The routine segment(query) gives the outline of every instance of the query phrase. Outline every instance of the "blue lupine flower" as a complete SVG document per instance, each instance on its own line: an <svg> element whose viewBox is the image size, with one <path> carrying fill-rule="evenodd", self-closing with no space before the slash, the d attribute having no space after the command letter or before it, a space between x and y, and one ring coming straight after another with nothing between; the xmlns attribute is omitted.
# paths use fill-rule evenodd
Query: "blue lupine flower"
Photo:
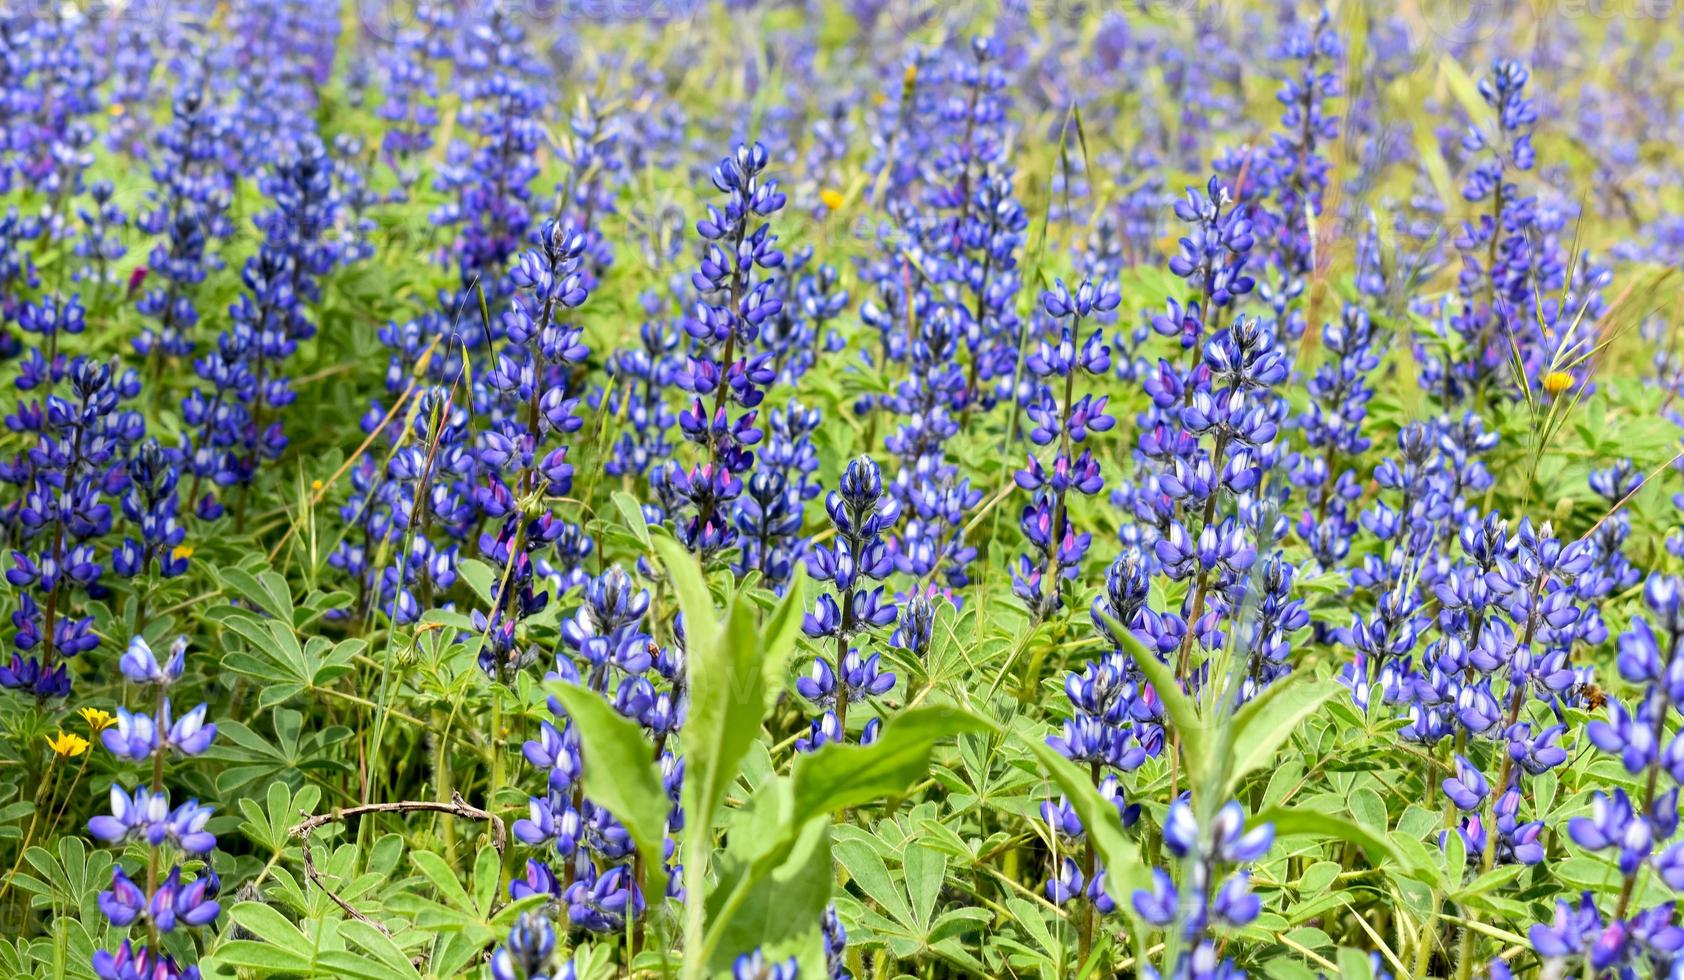
<svg viewBox="0 0 1684 980"><path fill-rule="evenodd" d="M733 963L731 980L797 980L799 973L796 957L792 957L786 961L772 961L766 958L760 950L756 949L752 952L739 955Z"/></svg>
<svg viewBox="0 0 1684 980"><path fill-rule="evenodd" d="M137 945L125 938L115 953L99 950L92 957L93 973L102 980L199 980L200 974L197 966L180 966L172 957L143 945Z"/></svg>
<svg viewBox="0 0 1684 980"><path fill-rule="evenodd" d="M826 908L821 920L821 928L826 954L828 980L852 980L852 974L847 970L845 958L847 939L847 933L836 912L834 904Z"/></svg>
<svg viewBox="0 0 1684 980"><path fill-rule="evenodd" d="M1462 811L1473 811L1480 807L1489 793L1489 785L1482 773L1463 756L1458 755L1455 760L1455 775L1444 780L1442 787L1450 800Z"/></svg>
<svg viewBox="0 0 1684 980"><path fill-rule="evenodd" d="M1247 829L1244 813L1237 801L1230 801L1221 808L1207 828L1200 827L1186 798L1179 798L1171 805L1163 826L1163 842L1171 853L1182 860L1185 871L1180 887L1164 869L1154 869L1152 888L1137 890L1132 897L1136 911L1150 924L1167 929L1179 926L1186 947L1174 967L1174 975L1227 975L1235 969L1229 961L1220 961L1209 944L1212 925L1239 929L1257 918L1262 904L1251 891L1249 871L1244 868L1262 858L1273 843L1273 826L1266 824Z"/></svg>
<svg viewBox="0 0 1684 980"><path fill-rule="evenodd" d="M1303 334L1303 312L1287 306L1304 292L1316 261L1315 220L1321 214L1331 166L1320 149L1339 137L1339 117L1327 104L1341 93L1343 45L1325 9L1310 26L1289 28L1274 56L1286 66L1286 76L1275 96L1285 109L1267 152L1267 167L1260 167L1256 182L1267 187L1273 200L1258 232L1275 244L1271 260L1279 275L1277 282L1263 284L1262 297L1273 307L1279 330L1291 339Z"/></svg>
<svg viewBox="0 0 1684 980"><path fill-rule="evenodd" d="M201 318L194 301L198 288L212 269L221 268L213 247L216 240L229 237L235 228L226 215L231 206L233 177L226 164L225 151L231 122L207 95L201 68L196 68L182 81L171 106L171 121L157 133L151 172L155 187L148 194L148 208L137 213L136 226L148 235L163 236L147 257L146 279L156 275L155 284L138 298L136 309L149 320L133 343L137 353L147 358L155 373L161 372L166 361L190 356L196 346L191 332Z"/></svg>
<svg viewBox="0 0 1684 980"><path fill-rule="evenodd" d="M136 637L122 659L122 670L129 679L157 689L157 707L150 713L131 712L119 706L116 725L101 734L105 745L117 758L139 762L154 760L152 787L138 786L129 794L115 781L110 790L111 813L91 818L87 827L93 837L112 844L139 842L156 852L167 846L187 855L204 856L216 846L215 837L205 829L214 811L192 799L171 810L168 795L158 783L164 760L172 753L186 757L204 753L216 733L216 725L205 722L205 704L172 721L167 690L180 678L186 640L177 639L168 665L160 665L144 641ZM220 915L219 878L206 862L191 881L183 881L183 867L177 862L161 880L142 888L118 864L113 870L112 888L99 894L98 905L113 925L123 929L144 917L156 933L172 931L179 926L194 928L211 925ZM121 971L150 960L154 953L125 943L116 954L95 952L92 963L99 976L127 976ZM197 975L194 967L181 974L170 964L159 963L157 976Z"/></svg>
<svg viewBox="0 0 1684 980"><path fill-rule="evenodd" d="M557 946L555 924L546 911L524 912L512 927L506 941L493 952L490 964L491 973L495 980L573 980L575 974L572 960L564 960L558 964L554 962Z"/></svg>
<svg viewBox="0 0 1684 980"><path fill-rule="evenodd" d="M1675 926L1672 902L1643 909L1633 908L1636 881L1651 866L1669 887L1684 885L1678 869L1684 858L1684 843L1677 843L1679 783L1684 774L1684 737L1665 738L1668 717L1678 710L1684 682L1684 601L1677 578L1655 575L1645 583L1644 600L1650 616L1634 618L1631 629L1619 637L1616 663L1623 680L1638 686L1640 700L1635 715L1616 699L1609 702L1611 718L1592 720L1585 734L1598 749L1618 756L1643 789L1636 800L1622 788L1593 794L1589 815L1569 819L1567 833L1574 843L1590 851L1610 851L1624 883L1617 903L1606 921L1587 893L1577 909L1561 900L1552 924L1533 926L1530 937L1535 950L1548 961L1588 962L1594 970L1634 971L1672 960L1684 945L1684 931ZM1592 562L1589 548L1553 547L1535 535L1515 561L1506 563L1499 572L1507 579L1533 570L1582 571ZM1537 604L1522 604L1523 610L1539 616ZM1662 627L1658 635L1651 618Z"/></svg>
<svg viewBox="0 0 1684 980"><path fill-rule="evenodd" d="M1028 605L1033 616L1043 619L1061 606L1060 583L1077 575L1091 536L1076 531L1068 517L1067 493L1071 490L1090 496L1098 493L1104 483L1090 448L1076 456L1074 447L1093 433L1107 432L1115 422L1105 411L1106 398L1087 395L1075 400L1074 387L1077 370L1100 376L1109 370L1109 350L1099 329L1083 340L1083 322L1116 309L1121 299L1116 282L1083 282L1073 294L1060 280L1042 296L1042 307L1060 332L1056 347L1044 341L1026 363L1030 374L1039 384L1039 393L1026 412L1036 424L1030 433L1031 442L1041 446L1056 444L1050 470L1031 453L1026 467L1015 474L1017 484L1035 495L1022 512L1021 524L1033 552L1020 557L1013 575L1013 591Z"/></svg>
<svg viewBox="0 0 1684 980"><path fill-rule="evenodd" d="M881 670L881 656L875 653L864 657L850 643L855 636L896 623L897 607L880 586L872 587L895 569L883 536L899 517L899 502L886 492L880 468L869 456L861 456L849 462L836 490L826 497L826 510L836 534L834 546L815 545L809 553L808 565L815 578L830 583L835 592L822 594L803 619L803 631L809 637L834 641L834 652L828 661L823 656L815 660L809 675L798 680L797 691L825 712L814 724L812 738L801 743L812 747L845 737L848 704L886 694L895 685L895 674Z"/></svg>
<svg viewBox="0 0 1684 980"><path fill-rule="evenodd" d="M762 179L770 158L762 144L742 144L711 171L712 184L726 198L724 210L709 203L706 217L696 223L696 231L708 244L691 282L701 298L683 327L699 347L675 380L694 398L677 420L686 439L703 447L705 459L687 471L676 461L661 473L656 487L688 515L672 514L680 541L697 554L710 555L734 542L731 511L756 457L751 450L764 436L756 421L764 387L776 378L768 353L750 352L764 322L783 307L769 280L755 280L755 269L775 270L785 263L766 218L780 210L787 201L774 180ZM726 402L738 404L744 411L733 418Z"/></svg>
<svg viewBox="0 0 1684 980"><path fill-rule="evenodd" d="M63 660L97 648L92 618L76 616L73 604L78 592L95 601L108 595L100 580L105 568L94 547L111 528L111 507L103 500L109 488L121 488L125 475L124 457L145 431L138 413L120 409L121 402L139 394L139 380L135 373L80 357L67 362L56 356L41 381L52 386L68 378L69 396L51 391L43 404L25 405L4 420L11 432L34 435L33 447L0 465L0 479L19 488L19 498L0 510L0 522L13 546L6 580L21 596L12 618L16 651L9 666L0 667L0 686L28 692L41 699L68 695L71 681Z"/></svg>
<svg viewBox="0 0 1684 980"><path fill-rule="evenodd" d="M615 933L624 930L627 916L638 917L644 913L644 897L631 876L631 869L626 866L617 866L599 873L592 864L587 867L566 891L564 899L567 904L570 922L592 933Z"/></svg>

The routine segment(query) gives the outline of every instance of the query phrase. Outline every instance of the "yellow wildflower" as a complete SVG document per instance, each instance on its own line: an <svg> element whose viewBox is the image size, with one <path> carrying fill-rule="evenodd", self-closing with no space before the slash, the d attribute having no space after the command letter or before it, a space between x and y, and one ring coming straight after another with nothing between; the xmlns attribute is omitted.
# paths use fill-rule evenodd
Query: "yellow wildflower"
<svg viewBox="0 0 1684 980"><path fill-rule="evenodd" d="M319 492L323 489L324 485L323 481L319 479L313 479L311 485L312 491Z"/></svg>
<svg viewBox="0 0 1684 980"><path fill-rule="evenodd" d="M113 102L108 108L108 114L112 117L120 117L125 114L126 109L123 103L119 102Z"/></svg>
<svg viewBox="0 0 1684 980"><path fill-rule="evenodd" d="M194 553L194 549L190 544L183 543L172 549L172 558L176 560L184 560L191 557Z"/></svg>
<svg viewBox="0 0 1684 980"><path fill-rule="evenodd" d="M86 752L90 745L89 740L78 735L67 733L61 730L56 736L46 737L46 741L50 748L60 757L69 758L80 756Z"/></svg>
<svg viewBox="0 0 1684 980"><path fill-rule="evenodd" d="M1562 371L1550 371L1543 380L1543 388L1552 396L1560 395L1575 385L1575 379L1570 373Z"/></svg>
<svg viewBox="0 0 1684 980"><path fill-rule="evenodd" d="M909 62L906 66L903 75L903 86L909 87L916 83L918 72L918 67L916 62Z"/></svg>
<svg viewBox="0 0 1684 980"><path fill-rule="evenodd" d="M823 204L831 210L836 210L840 208L845 201L845 197L840 191L829 188L822 189L819 196Z"/></svg>
<svg viewBox="0 0 1684 980"><path fill-rule="evenodd" d="M90 731L96 734L115 724L115 716L99 708L88 707L81 709L79 713L89 727Z"/></svg>

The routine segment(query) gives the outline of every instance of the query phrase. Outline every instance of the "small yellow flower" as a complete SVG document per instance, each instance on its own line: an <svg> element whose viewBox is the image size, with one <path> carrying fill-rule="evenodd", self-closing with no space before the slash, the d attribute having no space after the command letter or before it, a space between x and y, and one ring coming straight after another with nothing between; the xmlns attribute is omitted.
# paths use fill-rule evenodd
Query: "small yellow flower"
<svg viewBox="0 0 1684 980"><path fill-rule="evenodd" d="M1547 374L1543 380L1543 388L1552 396L1559 395L1574 386L1575 380L1571 374L1563 371L1552 371Z"/></svg>
<svg viewBox="0 0 1684 980"><path fill-rule="evenodd" d="M916 83L918 72L918 67L915 61L907 64L903 74L903 86L909 87Z"/></svg>
<svg viewBox="0 0 1684 980"><path fill-rule="evenodd" d="M115 724L115 716L99 708L88 707L81 709L79 713L89 727L90 731L96 734Z"/></svg>
<svg viewBox="0 0 1684 980"><path fill-rule="evenodd" d="M120 117L124 115L126 110L124 104L120 102L114 102L108 108L108 114L113 117Z"/></svg>
<svg viewBox="0 0 1684 980"><path fill-rule="evenodd" d="M845 201L844 195L839 191L829 188L822 189L819 196L823 204L830 210L836 210L840 208Z"/></svg>
<svg viewBox="0 0 1684 980"><path fill-rule="evenodd" d="M46 737L46 741L50 748L59 756L65 758L71 758L80 756L86 752L90 745L89 740L78 735L67 733L61 730L56 736Z"/></svg>
<svg viewBox="0 0 1684 980"><path fill-rule="evenodd" d="M172 558L176 560L184 560L191 557L194 553L194 549L190 544L183 543L172 549Z"/></svg>
<svg viewBox="0 0 1684 980"><path fill-rule="evenodd" d="M315 492L319 492L323 489L324 485L323 481L319 479L314 479L311 483L311 489Z"/></svg>

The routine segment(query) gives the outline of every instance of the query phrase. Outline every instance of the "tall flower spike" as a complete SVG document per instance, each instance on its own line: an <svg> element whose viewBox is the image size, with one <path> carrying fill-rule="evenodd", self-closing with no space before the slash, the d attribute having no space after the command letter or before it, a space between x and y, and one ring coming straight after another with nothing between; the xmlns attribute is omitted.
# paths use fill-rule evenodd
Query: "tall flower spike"
<svg viewBox="0 0 1684 980"><path fill-rule="evenodd" d="M1153 926L1182 929L1179 961L1165 964L1164 976L1226 976L1235 969L1231 961L1220 960L1213 945L1215 928L1240 929L1252 922L1261 911L1261 903L1251 891L1248 866L1262 858L1273 844L1273 827L1267 824L1247 828L1244 813L1237 801L1229 801L1202 828L1187 800L1181 797L1170 806L1163 829L1164 846L1181 861L1182 879L1179 885L1162 869L1154 869L1154 888L1138 890L1132 895L1136 911Z"/></svg>
<svg viewBox="0 0 1684 980"><path fill-rule="evenodd" d="M1103 332L1092 325L1095 317L1116 310L1121 298L1116 282L1083 282L1073 293L1060 281L1042 296L1042 308L1057 332L1056 343L1043 340L1026 364L1039 389L1026 413L1034 424L1029 437L1035 446L1053 446L1050 467L1030 452L1026 466L1013 474L1018 486L1035 495L1022 512L1021 524L1032 550L1019 558L1013 573L1013 590L1038 620L1061 608L1060 583L1078 575L1092 535L1075 529L1068 513L1069 494L1095 495L1104 487L1098 461L1091 448L1076 449L1092 433L1106 433L1115 423L1106 411L1106 396L1075 395L1077 374L1103 378L1110 370L1110 348L1105 344Z"/></svg>
<svg viewBox="0 0 1684 980"><path fill-rule="evenodd" d="M708 243L690 282L700 298L683 326L698 347L677 379L680 387L692 394L692 402L677 419L686 439L700 445L704 458L687 471L675 461L663 472L658 489L670 497L677 512L671 514L679 540L698 555L710 555L733 543L737 534L730 516L755 458L752 448L763 438L756 411L776 373L769 353L753 353L751 348L763 324L783 307L770 279L756 279L756 270L775 270L785 263L766 218L781 210L787 200L775 181L762 177L770 158L761 143L742 144L711 171L712 184L725 197L724 208L707 204L707 216L696 223L697 233Z"/></svg>
<svg viewBox="0 0 1684 980"><path fill-rule="evenodd" d="M798 682L798 691L825 712L813 722L813 737L806 742L814 748L826 741L845 737L849 704L881 695L892 688L896 675L880 670L880 654L863 657L851 644L855 637L873 629L881 629L896 621L896 605L877 584L895 569L884 536L899 517L899 503L886 492L880 468L869 456L861 456L848 463L837 489L826 497L826 509L836 536L832 546L814 545L807 562L814 578L831 584L832 592L821 595L813 609L804 616L803 630L810 638L832 640L835 652L828 660L821 655L814 663L811 674Z"/></svg>
<svg viewBox="0 0 1684 980"><path fill-rule="evenodd" d="M141 381L134 372L79 356L66 362L58 356L42 377L34 380L26 363L20 385L31 379L49 388L44 403L25 404L5 419L7 429L31 439L31 448L0 464L0 480L19 488L18 498L0 510L0 523L12 548L5 581L19 595L13 615L15 654L0 669L0 685L44 699L65 697L71 691L66 659L94 650L100 644L90 616L78 616L80 599L101 600L109 593L102 581L106 563L97 548L112 526L112 509L106 498L109 488L123 487L127 474L124 459L145 431L139 414L122 408L122 402L138 395ZM67 392L55 390L67 381Z"/></svg>
<svg viewBox="0 0 1684 980"><path fill-rule="evenodd" d="M1668 739L1664 733L1684 705L1684 587L1675 576L1654 575L1644 585L1644 603L1649 615L1634 618L1631 629L1619 636L1617 666L1622 679L1636 687L1639 704L1635 719L1619 701L1608 702L1612 720L1593 720L1585 732L1596 748L1617 757L1642 788L1634 799L1621 787L1610 796L1599 791L1593 795L1589 815L1571 818L1566 829L1573 843L1590 851L1609 851L1621 878L1621 887L1610 915L1605 920L1588 894L1577 911L1563 899L1552 924L1533 926L1530 937L1537 953L1557 968L1634 973L1648 968L1656 955L1673 955L1684 946L1684 930L1673 924L1672 902L1643 909L1637 883L1649 869L1674 891L1684 888L1684 841L1677 840L1679 784L1684 781L1684 733Z"/></svg>
<svg viewBox="0 0 1684 980"><path fill-rule="evenodd" d="M215 846L215 837L205 829L213 811L192 799L172 809L161 779L170 755L192 756L204 752L216 734L216 725L204 722L205 705L172 722L167 692L182 676L186 639L174 642L169 659L161 665L143 638L135 637L119 663L125 676L153 696L154 706L146 711L131 713L119 707L116 725L101 733L106 747L120 759L136 762L151 772L151 784L127 793L115 781L110 790L111 813L90 819L87 829L94 838L114 844L140 842L153 853L141 881L125 871L120 862L113 868L112 887L98 895L98 907L113 925L122 931L144 918L156 944L158 934L181 928L209 927L220 916L220 881L206 857ZM152 946L135 946L126 939L115 953L100 950L93 955L94 973L103 978L197 977L197 967L180 968ZM185 858L201 859L189 865Z"/></svg>

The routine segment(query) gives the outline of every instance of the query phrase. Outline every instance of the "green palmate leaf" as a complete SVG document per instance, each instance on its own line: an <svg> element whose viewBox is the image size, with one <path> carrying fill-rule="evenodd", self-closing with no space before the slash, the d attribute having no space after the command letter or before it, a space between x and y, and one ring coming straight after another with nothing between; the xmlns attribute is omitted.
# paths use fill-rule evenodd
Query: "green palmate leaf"
<svg viewBox="0 0 1684 980"><path fill-rule="evenodd" d="M320 800L320 790L313 786L306 786L295 795L287 784L280 782L271 782L266 789L266 806L260 806L257 800L250 798L241 799L238 806L246 819L239 827L246 837L271 853L279 853L292 843L290 828L297 823L300 813L313 813Z"/></svg>
<svg viewBox="0 0 1684 980"><path fill-rule="evenodd" d="M1282 837L1300 834L1346 841L1363 849L1375 867L1392 867L1413 870L1411 861L1391 840L1386 834L1336 814L1304 808L1271 807L1258 813L1254 819L1257 823L1268 822L1274 825L1277 836Z"/></svg>
<svg viewBox="0 0 1684 980"><path fill-rule="evenodd" d="M258 708L266 709L282 703L302 693L329 685L352 670L354 658L364 647L364 641L351 637L336 644L324 637L312 636L302 645L293 630L276 620L260 620L247 614L228 616L223 625L250 643L251 651L233 650L222 659L229 670L258 681Z"/></svg>
<svg viewBox="0 0 1684 980"><path fill-rule="evenodd" d="M1308 670L1299 669L1274 683L1235 712L1229 742L1232 747L1231 764L1223 796L1229 796L1247 774L1274 766L1279 750L1308 718L1314 715L1322 705L1346 688L1331 679L1314 677Z"/></svg>
<svg viewBox="0 0 1684 980"><path fill-rule="evenodd" d="M641 855L645 875L644 894L664 897L667 877L663 857L663 843L670 804L650 744L639 725L621 714L598 693L575 684L546 684L546 688L558 698L580 733L584 790L591 800L607 808L626 828Z"/></svg>
<svg viewBox="0 0 1684 980"><path fill-rule="evenodd" d="M1100 612L1112 636L1120 639L1123 646L1149 681L1163 706L1171 728L1180 740L1183 766L1189 777L1190 785L1200 786L1208 773L1210 733L1194 702L1183 692L1171 668L1134 636L1133 632L1105 613Z"/></svg>
<svg viewBox="0 0 1684 980"><path fill-rule="evenodd" d="M353 919L342 923L339 933L350 942L372 957L378 964L375 968L387 971L386 976L420 980L421 976L408 957L391 938L371 925Z"/></svg>
<svg viewBox="0 0 1684 980"><path fill-rule="evenodd" d="M75 911L92 923L100 921L97 900L99 892L110 885L110 871L115 858L104 850L88 851L87 844L80 837L68 836L59 840L55 853L41 847L32 847L23 855L28 864L39 874L40 878L24 873L16 873L12 880L19 890L38 895L37 905L51 905L58 908Z"/></svg>
<svg viewBox="0 0 1684 980"><path fill-rule="evenodd" d="M277 779L293 787L300 786L307 775L317 778L350 771L350 767L332 750L351 735L350 729L340 725L333 725L305 734L302 713L279 707L273 712L274 742L270 741L243 724L233 721L219 723L217 740L202 758L234 763L217 776L217 790L229 796L254 794Z"/></svg>
<svg viewBox="0 0 1684 980"><path fill-rule="evenodd" d="M215 570L223 585L249 604L276 619L289 628L296 628L292 592L284 577L273 570L267 570L255 575L243 568L237 567L222 567Z"/></svg>

